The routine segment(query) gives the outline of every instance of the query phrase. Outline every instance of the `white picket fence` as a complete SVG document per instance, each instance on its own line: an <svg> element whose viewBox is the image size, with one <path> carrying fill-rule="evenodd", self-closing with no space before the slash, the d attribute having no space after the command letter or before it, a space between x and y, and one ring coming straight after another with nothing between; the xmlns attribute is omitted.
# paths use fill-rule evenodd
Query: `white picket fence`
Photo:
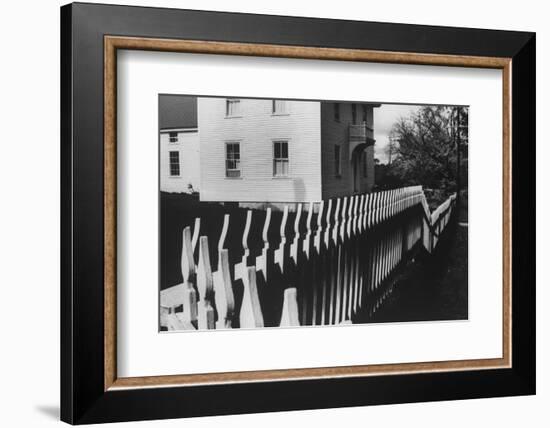
<svg viewBox="0 0 550 428"><path fill-rule="evenodd" d="M456 204L456 195L451 196L431 214L421 185L392 190L333 199L309 204L306 211L301 203L292 211L286 205L279 224L273 224L271 209L267 207L262 233L263 247L252 250L248 247L253 211L248 211L242 237L242 248L238 263L231 263L225 238L232 218L226 213L216 249L218 263L213 267L210 260L211 251L209 238L200 234L200 218L196 219L193 229L185 227L182 238L181 269L183 282L162 291L160 299L160 326L166 330L181 330L247 328L351 323L358 313L374 313L392 290L391 277L422 245L429 253L434 250L451 217ZM270 228L277 228L281 238L276 242L269 242ZM293 233L288 232L288 222L293 222Z"/></svg>

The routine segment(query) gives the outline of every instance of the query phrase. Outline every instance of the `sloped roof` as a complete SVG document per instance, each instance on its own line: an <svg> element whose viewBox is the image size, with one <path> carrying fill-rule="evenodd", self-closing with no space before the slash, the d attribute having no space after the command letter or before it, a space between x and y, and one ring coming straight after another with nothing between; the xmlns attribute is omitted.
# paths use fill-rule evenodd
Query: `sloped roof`
<svg viewBox="0 0 550 428"><path fill-rule="evenodd" d="M161 130L166 129L197 128L197 96L177 95L159 95L159 127Z"/></svg>

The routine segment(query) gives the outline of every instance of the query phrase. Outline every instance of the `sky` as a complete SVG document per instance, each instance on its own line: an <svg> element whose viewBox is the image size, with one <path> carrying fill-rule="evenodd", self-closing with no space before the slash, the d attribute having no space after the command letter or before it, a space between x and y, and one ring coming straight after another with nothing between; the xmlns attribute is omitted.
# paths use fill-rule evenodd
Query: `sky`
<svg viewBox="0 0 550 428"><path fill-rule="evenodd" d="M417 112L421 106L417 105L382 104L381 107L374 109L374 138L376 141L374 148L375 152L375 157L379 159L381 163L387 163L388 157L386 153L386 148L389 141L389 134L394 123L398 121L400 117L407 117L411 114Z"/></svg>

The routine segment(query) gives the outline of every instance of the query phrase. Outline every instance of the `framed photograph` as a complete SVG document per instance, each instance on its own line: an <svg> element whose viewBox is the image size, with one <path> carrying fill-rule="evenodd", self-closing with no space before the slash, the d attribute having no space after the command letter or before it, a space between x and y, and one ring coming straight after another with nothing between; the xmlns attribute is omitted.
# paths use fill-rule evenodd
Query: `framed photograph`
<svg viewBox="0 0 550 428"><path fill-rule="evenodd" d="M75 424L535 394L535 37L534 33L75 3L61 7L61 190L62 194L61 337L61 418Z"/></svg>

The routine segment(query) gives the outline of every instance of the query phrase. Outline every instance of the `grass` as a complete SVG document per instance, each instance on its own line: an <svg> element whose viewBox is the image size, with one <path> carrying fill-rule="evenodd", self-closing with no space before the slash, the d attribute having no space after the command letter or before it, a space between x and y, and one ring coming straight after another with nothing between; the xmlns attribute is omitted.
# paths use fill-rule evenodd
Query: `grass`
<svg viewBox="0 0 550 428"><path fill-rule="evenodd" d="M463 320L468 319L468 230L467 226L457 226L450 223L446 232L439 243L436 251L433 255L423 254L419 255L414 263L410 264L400 276L396 278L392 294L374 315L370 322L434 321L439 320Z"/></svg>

